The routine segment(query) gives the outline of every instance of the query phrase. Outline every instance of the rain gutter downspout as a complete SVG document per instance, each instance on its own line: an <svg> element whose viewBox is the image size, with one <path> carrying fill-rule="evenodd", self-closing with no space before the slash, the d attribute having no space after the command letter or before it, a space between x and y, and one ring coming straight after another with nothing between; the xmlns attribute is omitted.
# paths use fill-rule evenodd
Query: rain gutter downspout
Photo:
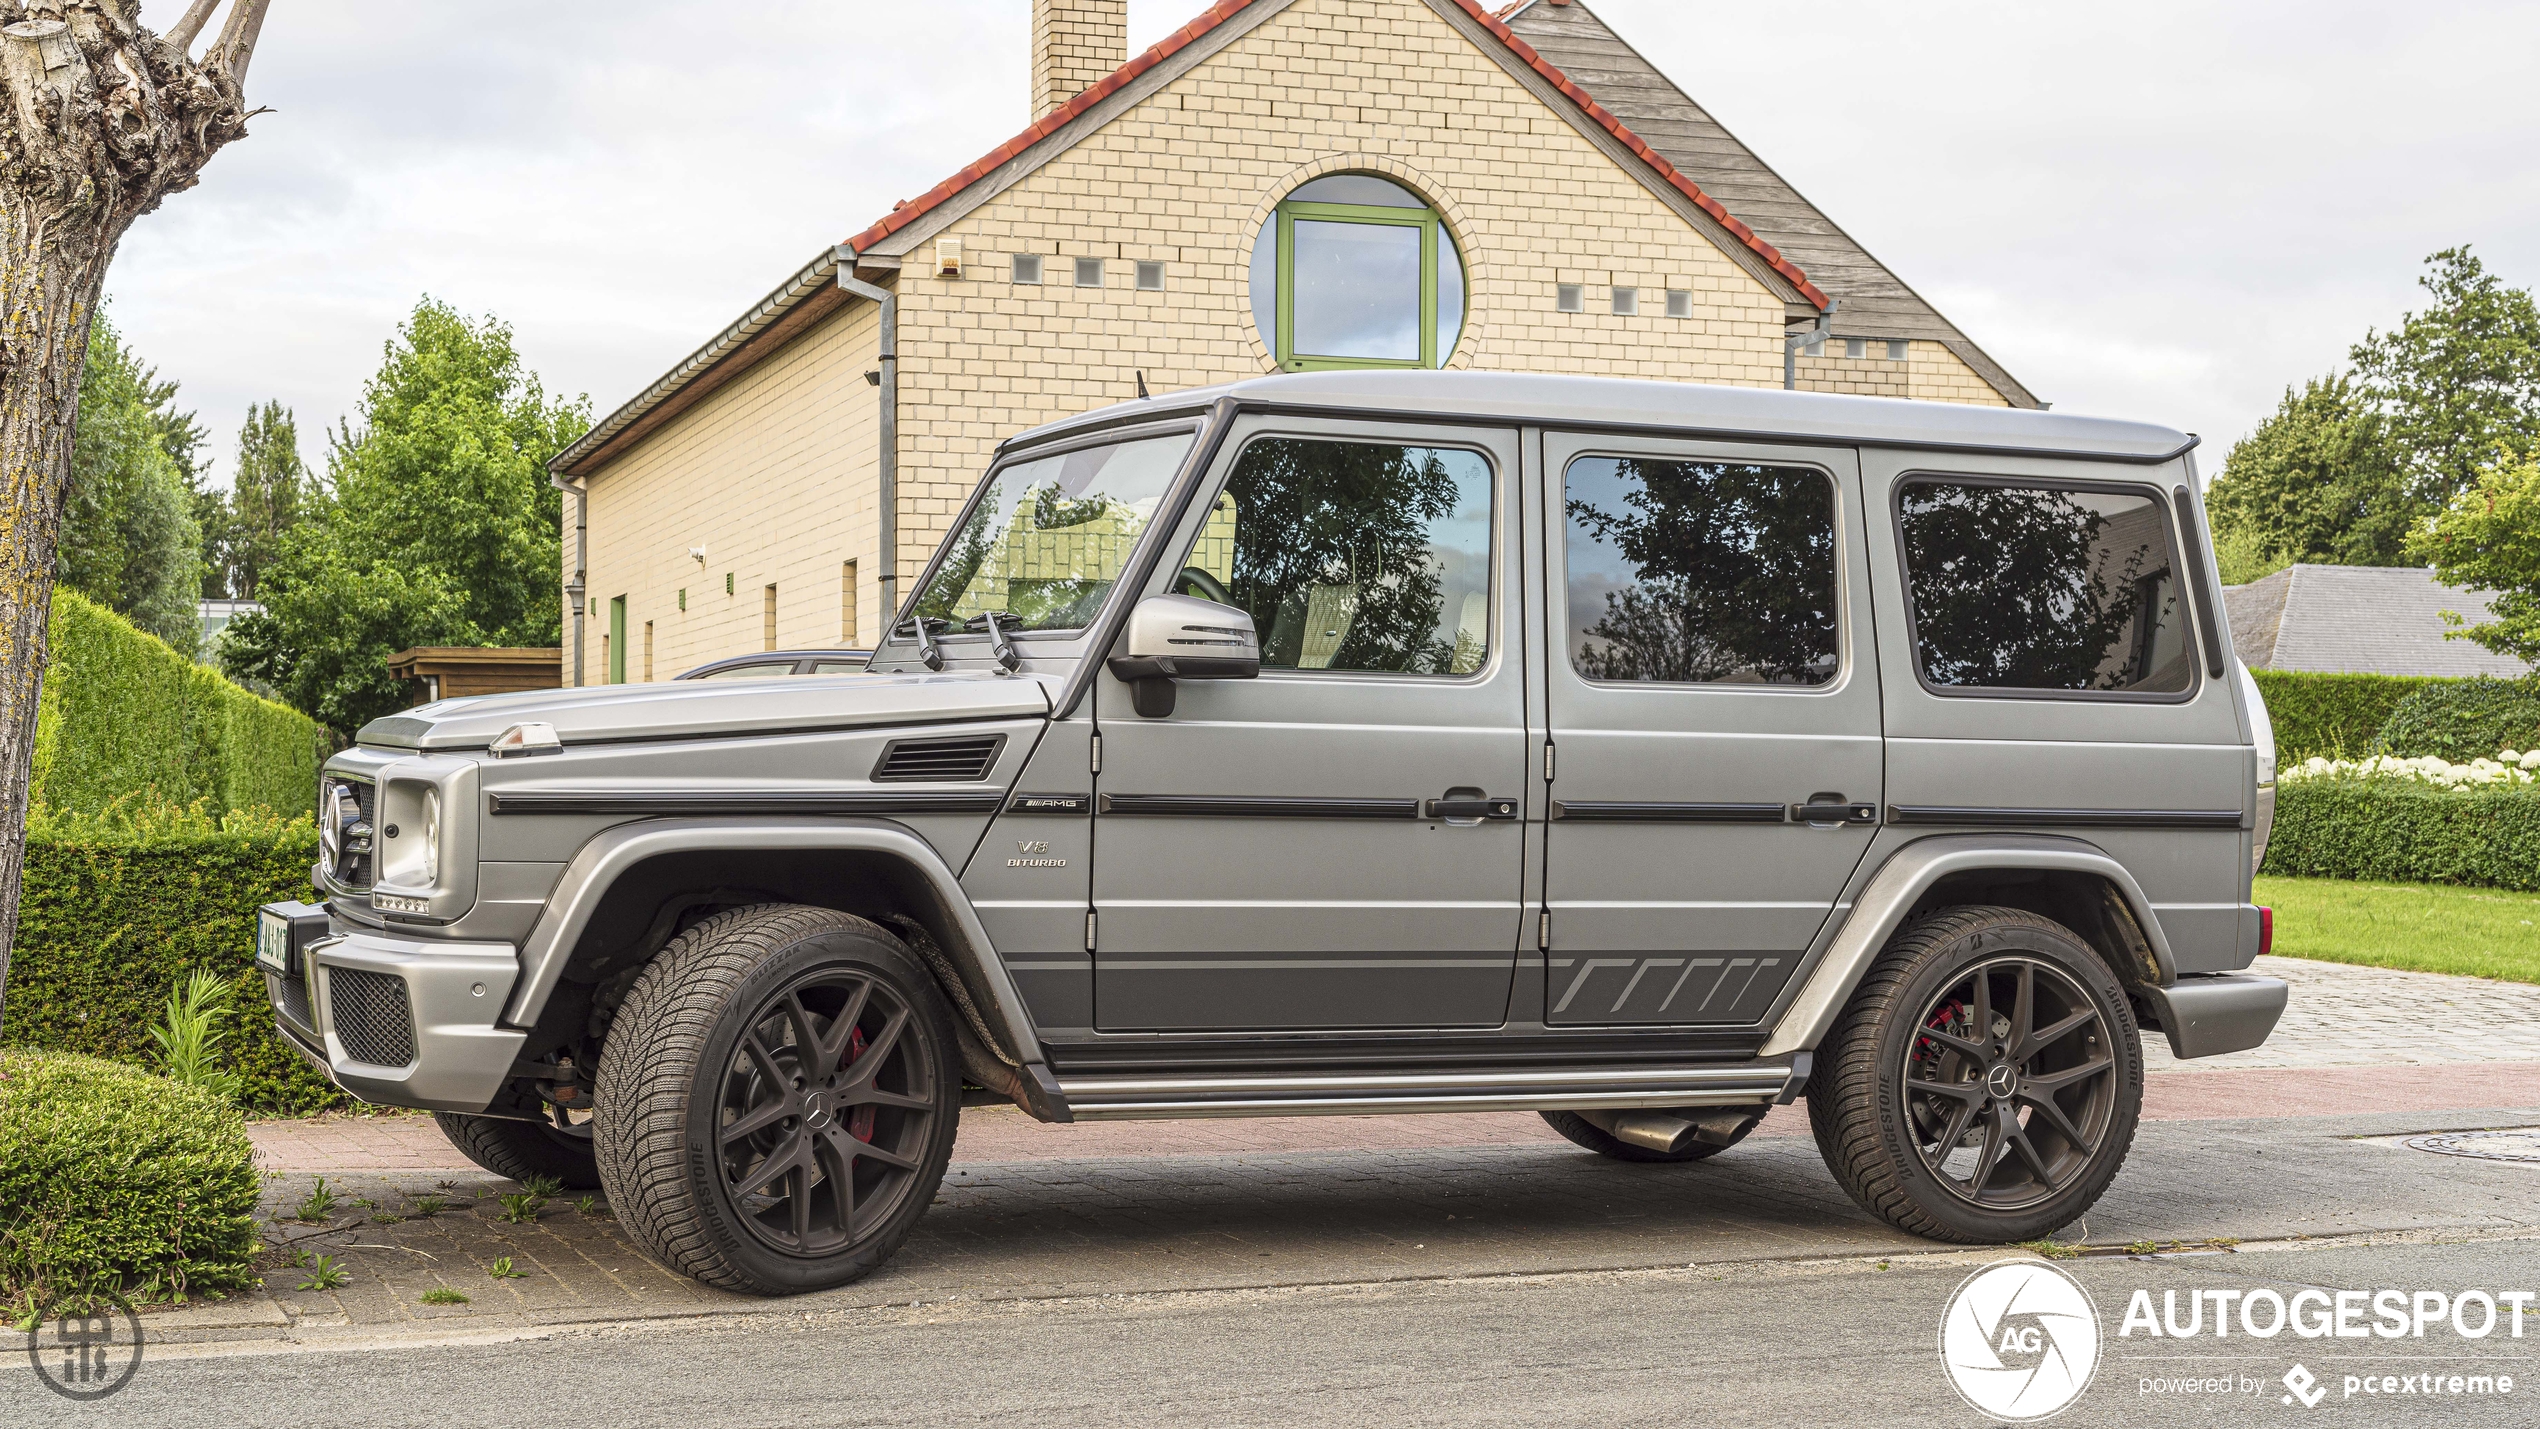
<svg viewBox="0 0 2540 1429"><path fill-rule="evenodd" d="M878 531L880 604L887 620L876 644L887 642L899 616L896 512L897 367L896 350L896 299L893 291L854 277L856 253L843 244L836 251L838 264L837 283L842 290L877 303L879 313Z"/></svg>
<svg viewBox="0 0 2540 1429"><path fill-rule="evenodd" d="M585 488L550 471L550 483L560 491L571 495L574 501L574 568L572 577L564 589L572 609L571 651L572 669L571 685L575 687L583 686L583 649L586 606L587 542L587 492Z"/></svg>

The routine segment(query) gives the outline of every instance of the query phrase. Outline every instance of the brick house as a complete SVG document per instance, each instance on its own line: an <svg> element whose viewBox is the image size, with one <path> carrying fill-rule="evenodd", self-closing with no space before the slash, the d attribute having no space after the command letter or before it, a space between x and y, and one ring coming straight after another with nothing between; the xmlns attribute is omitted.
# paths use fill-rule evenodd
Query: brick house
<svg viewBox="0 0 2540 1429"><path fill-rule="evenodd" d="M568 682L666 679L704 660L759 649L871 644L1002 439L1036 424L1110 402L1284 369L1422 366L1587 373L2036 407L2024 388L1575 0L1529 0L1491 12L1472 0L1222 0L1141 56L1126 55L1126 0L1033 0L1032 127L810 262L684 362L609 416L551 464L567 492Z"/></svg>

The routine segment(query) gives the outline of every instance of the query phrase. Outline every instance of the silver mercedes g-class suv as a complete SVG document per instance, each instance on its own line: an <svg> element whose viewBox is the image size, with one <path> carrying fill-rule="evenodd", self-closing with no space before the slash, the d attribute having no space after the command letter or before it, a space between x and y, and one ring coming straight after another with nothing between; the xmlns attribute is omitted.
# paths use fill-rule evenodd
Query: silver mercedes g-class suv
<svg viewBox="0 0 2540 1429"><path fill-rule="evenodd" d="M604 1187L622 1224L670 1268L761 1294L839 1285L881 1264L931 1202L965 1107L1008 1102L1041 1121L1529 1109L1589 1151L1632 1162L1709 1158L1799 1096L1832 1174L1871 1215L1943 1241L2028 1240L2075 1221L2112 1183L2137 1127L2149 1028L2185 1058L2255 1047L2277 1022L2286 985L2244 973L2272 933L2249 894L2272 814L2274 744L2257 691L2227 641L2190 454L2193 439L2160 427L2017 410L1597 379L1456 373L1282 375L1107 408L1006 441L865 673L452 699L373 722L323 771L321 903L264 909L258 949L282 1034L357 1098L435 1110L457 1145L492 1173Z"/></svg>

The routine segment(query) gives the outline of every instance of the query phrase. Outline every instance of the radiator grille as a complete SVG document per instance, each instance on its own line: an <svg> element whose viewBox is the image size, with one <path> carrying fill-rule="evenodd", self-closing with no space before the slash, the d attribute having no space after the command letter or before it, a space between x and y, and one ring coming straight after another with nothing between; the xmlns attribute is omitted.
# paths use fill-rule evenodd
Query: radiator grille
<svg viewBox="0 0 2540 1429"><path fill-rule="evenodd" d="M305 1031L313 1029L314 1024L305 982L300 976L266 972L273 1005L288 1020Z"/></svg>
<svg viewBox="0 0 2540 1429"><path fill-rule="evenodd" d="M358 1061L378 1066L403 1067L416 1061L414 1026L404 978L391 974L364 969L333 967L326 970L330 993L333 1029L348 1054Z"/></svg>
<svg viewBox="0 0 2540 1429"><path fill-rule="evenodd" d="M985 780L1006 736L994 735L893 741L871 776L875 782L972 781Z"/></svg>

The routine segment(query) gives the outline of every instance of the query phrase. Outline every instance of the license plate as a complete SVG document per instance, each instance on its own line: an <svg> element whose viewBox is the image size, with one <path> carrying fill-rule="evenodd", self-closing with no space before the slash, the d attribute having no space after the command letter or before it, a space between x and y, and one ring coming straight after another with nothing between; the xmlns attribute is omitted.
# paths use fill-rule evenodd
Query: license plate
<svg viewBox="0 0 2540 1429"><path fill-rule="evenodd" d="M255 960L258 965L285 975L289 973L291 925L287 918L269 909L259 910L256 934Z"/></svg>

